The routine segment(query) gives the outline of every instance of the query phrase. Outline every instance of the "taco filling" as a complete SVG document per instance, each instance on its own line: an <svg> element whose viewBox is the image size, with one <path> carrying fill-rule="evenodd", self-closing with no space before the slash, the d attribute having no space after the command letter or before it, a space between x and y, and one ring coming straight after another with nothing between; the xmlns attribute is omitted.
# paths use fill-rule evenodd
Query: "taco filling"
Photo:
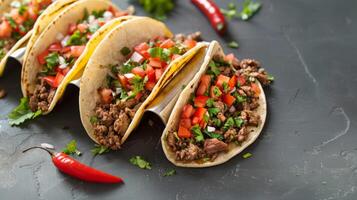
<svg viewBox="0 0 357 200"><path fill-rule="evenodd" d="M85 9L84 18L76 23L70 24L66 35L58 33L56 37L57 41L47 47L48 48L37 56L37 61L42 65L42 70L37 75L37 84L34 92L30 97L29 105L32 111L40 110L43 112L47 111L54 97L56 90L63 80L67 73L71 70L77 59L81 56L85 49L86 45L93 35L98 29L109 21L116 17L124 16L128 14L126 11L120 12L111 7L106 10L100 10L94 11L89 14Z"/></svg>
<svg viewBox="0 0 357 200"><path fill-rule="evenodd" d="M35 22L39 16L52 2L51 0L31 0L33 1L26 0L21 1L13 1L11 4L11 10L8 12L3 14L0 19L0 61L14 45L19 40L31 30Z"/></svg>
<svg viewBox="0 0 357 200"><path fill-rule="evenodd" d="M273 78L267 74L257 61L246 59L238 61L232 53L224 57L215 55L210 62L207 71L201 77L197 88L183 108L180 115L179 124L175 131L169 131L166 140L170 148L175 154L176 161L194 161L203 162L208 160L213 161L218 155L218 153L227 151L230 143L235 143L239 145L246 140L249 134L248 126L258 126L260 122L260 116L254 111L260 106L258 102L260 92L260 87L256 81L259 80L263 85L267 85L271 82Z"/></svg>
<svg viewBox="0 0 357 200"><path fill-rule="evenodd" d="M95 114L90 120L94 129L94 136L99 143L114 150L120 149L121 139L126 132L136 112L149 95L172 61L178 58L192 48L197 44L196 40L199 35L195 34L186 37L181 34L173 38L158 37L146 42L139 44L132 49L125 47L120 50L122 55L128 59L123 64L110 66L112 72L107 75L107 81L106 86L99 88L98 91L101 100L97 104L95 108Z"/></svg>

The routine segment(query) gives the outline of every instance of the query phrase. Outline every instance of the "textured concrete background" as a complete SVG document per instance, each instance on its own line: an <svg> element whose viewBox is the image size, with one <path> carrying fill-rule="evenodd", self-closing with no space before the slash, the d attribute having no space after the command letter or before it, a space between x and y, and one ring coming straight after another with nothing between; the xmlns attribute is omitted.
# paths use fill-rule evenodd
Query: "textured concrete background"
<svg viewBox="0 0 357 200"><path fill-rule="evenodd" d="M226 48L226 52L234 52L241 58L253 57L259 60L268 71L275 76L276 81L267 91L269 113L266 126L257 142L245 151L254 154L250 159L243 159L239 156L220 166L207 169L183 169L173 167L164 157L159 139L163 126L156 123L152 128L147 121L152 116L147 116L138 129L127 142L124 150L93 158L90 151L94 144L87 136L80 122L78 110L78 88L70 87L60 105L48 116L37 119L20 127L9 127L6 116L16 106L21 95L19 81L20 68L12 61L3 78L0 78L0 85L8 91L8 95L4 100L0 100L0 199L148 199L189 199L263 199L267 200L286 199L327 199L357 199L357 137L356 133L357 107L357 66L356 62L357 44L357 0L298 0L294 1L280 0L265 0L261 11L250 22L236 21L229 22L230 37L239 41L241 47L237 50ZM77 140L79 148L85 154L78 159L93 166L124 178L125 184L120 186L98 185L81 182L62 174L55 169L46 153L39 151L32 151L25 155L21 154L22 149L44 142L51 143L61 148L72 139ZM217 36L201 13L187 1L179 1L173 13L166 22L173 31L187 33L198 30L202 32L206 40L217 40L224 44L224 39ZM127 160L134 155L141 155L153 163L153 170L142 170L131 165ZM170 168L177 169L177 176L162 177L163 173ZM125 2L117 1L119 5L126 6ZM137 6L138 14L145 14ZM230 1L219 1L224 6Z"/></svg>

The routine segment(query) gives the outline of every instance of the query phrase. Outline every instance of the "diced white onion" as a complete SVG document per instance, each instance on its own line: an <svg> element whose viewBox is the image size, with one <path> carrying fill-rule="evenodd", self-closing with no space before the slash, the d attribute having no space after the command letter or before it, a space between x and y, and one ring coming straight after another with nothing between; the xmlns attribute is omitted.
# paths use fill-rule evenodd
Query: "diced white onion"
<svg viewBox="0 0 357 200"><path fill-rule="evenodd" d="M144 57L140 54L136 52L134 52L131 57L130 59L135 62L140 63L144 60Z"/></svg>
<svg viewBox="0 0 357 200"><path fill-rule="evenodd" d="M234 87L230 92L230 93L234 93L236 91L236 87Z"/></svg>
<svg viewBox="0 0 357 200"><path fill-rule="evenodd" d="M210 132L214 132L216 130L215 127L207 126L207 131Z"/></svg>
<svg viewBox="0 0 357 200"><path fill-rule="evenodd" d="M64 38L63 39L61 42L61 44L63 47L67 45L67 41L69 40L70 36L67 36Z"/></svg>
<svg viewBox="0 0 357 200"><path fill-rule="evenodd" d="M122 88L116 88L116 92L114 93L119 94L122 92Z"/></svg>
<svg viewBox="0 0 357 200"><path fill-rule="evenodd" d="M111 12L107 11L105 12L104 12L103 16L106 21L111 20L113 16L113 14Z"/></svg>
<svg viewBox="0 0 357 200"><path fill-rule="evenodd" d="M64 35L61 33L57 33L56 38L59 42L60 41L64 38Z"/></svg>
<svg viewBox="0 0 357 200"><path fill-rule="evenodd" d="M123 75L128 79L130 79L134 78L135 75L132 73L128 73L126 74Z"/></svg>
<svg viewBox="0 0 357 200"><path fill-rule="evenodd" d="M90 25L91 24L95 22L95 16L91 15L88 17L88 21Z"/></svg>
<svg viewBox="0 0 357 200"><path fill-rule="evenodd" d="M43 148L47 149L51 149L54 150L55 149L53 145L51 144L46 143L42 143L40 146Z"/></svg>
<svg viewBox="0 0 357 200"><path fill-rule="evenodd" d="M236 110L237 109L233 106L232 105L229 109L230 114L231 113L234 113Z"/></svg>
<svg viewBox="0 0 357 200"><path fill-rule="evenodd" d="M66 60L61 56L59 56L59 64L62 65L66 64Z"/></svg>

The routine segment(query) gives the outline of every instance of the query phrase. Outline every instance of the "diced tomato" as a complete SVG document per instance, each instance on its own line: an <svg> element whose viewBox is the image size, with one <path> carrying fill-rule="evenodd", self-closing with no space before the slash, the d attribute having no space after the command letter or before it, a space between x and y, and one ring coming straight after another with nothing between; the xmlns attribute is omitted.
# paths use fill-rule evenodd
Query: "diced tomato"
<svg viewBox="0 0 357 200"><path fill-rule="evenodd" d="M40 1L39 2L39 3L42 8L46 7L52 3L52 0L42 0Z"/></svg>
<svg viewBox="0 0 357 200"><path fill-rule="evenodd" d="M231 54L226 55L224 59L225 61L231 63L236 59L233 53L229 53Z"/></svg>
<svg viewBox="0 0 357 200"><path fill-rule="evenodd" d="M68 29L68 31L67 31L69 35L71 35L76 31L77 27L78 26L74 23L70 23Z"/></svg>
<svg viewBox="0 0 357 200"><path fill-rule="evenodd" d="M140 98L144 95L142 94L144 93L140 92L136 94L135 98L136 100L140 100Z"/></svg>
<svg viewBox="0 0 357 200"><path fill-rule="evenodd" d="M206 74L201 77L199 86L196 92L196 95L204 95L207 90L208 90L211 80L211 76L210 75L206 75Z"/></svg>
<svg viewBox="0 0 357 200"><path fill-rule="evenodd" d="M162 64L159 58L149 58L149 65L150 65L155 68L162 68Z"/></svg>
<svg viewBox="0 0 357 200"><path fill-rule="evenodd" d="M216 86L212 86L210 90L210 94L211 98L216 99L217 99L222 95L222 91Z"/></svg>
<svg viewBox="0 0 357 200"><path fill-rule="evenodd" d="M191 120L189 119L181 119L180 122L180 126L184 127L188 129L192 128L191 127Z"/></svg>
<svg viewBox="0 0 357 200"><path fill-rule="evenodd" d="M171 58L172 61L176 60L178 58L182 56L178 54L173 54Z"/></svg>
<svg viewBox="0 0 357 200"><path fill-rule="evenodd" d="M209 97L201 95L202 96L199 96L195 97L194 101L194 105L197 107L205 107L206 105L206 103L209 98Z"/></svg>
<svg viewBox="0 0 357 200"><path fill-rule="evenodd" d="M254 91L256 97L258 97L260 95L261 91L259 87L256 83L251 83L251 87L252 91Z"/></svg>
<svg viewBox="0 0 357 200"><path fill-rule="evenodd" d="M144 78L146 74L143 68L139 67L136 67L131 70L132 73L141 77Z"/></svg>
<svg viewBox="0 0 357 200"><path fill-rule="evenodd" d="M206 128L207 124L208 123L204 120L201 120L201 122L199 124L202 129Z"/></svg>
<svg viewBox="0 0 357 200"><path fill-rule="evenodd" d="M156 81L156 77L154 68L152 67L148 64L146 65L146 69L145 71L148 77L148 81L150 82L154 82Z"/></svg>
<svg viewBox="0 0 357 200"><path fill-rule="evenodd" d="M82 46L73 46L69 47L71 48L71 54L72 56L77 58L81 56L81 55L84 51L86 46L84 45Z"/></svg>
<svg viewBox="0 0 357 200"><path fill-rule="evenodd" d="M38 62L42 65L46 64L46 57L48 56L49 52L50 51L46 50L44 51L40 54L37 56L37 58Z"/></svg>
<svg viewBox="0 0 357 200"><path fill-rule="evenodd" d="M121 75L118 75L119 81L121 85L123 88L127 88L128 82L128 81L125 76Z"/></svg>
<svg viewBox="0 0 357 200"><path fill-rule="evenodd" d="M181 116L181 118L189 118L194 114L195 110L191 104L186 104L183 108Z"/></svg>
<svg viewBox="0 0 357 200"><path fill-rule="evenodd" d="M228 107L232 106L234 102L236 99L236 98L229 94L225 94L222 99L223 99L223 102L228 105Z"/></svg>
<svg viewBox="0 0 357 200"><path fill-rule="evenodd" d="M62 73L65 77L70 70L71 70L70 67L65 67L67 68L62 69Z"/></svg>
<svg viewBox="0 0 357 200"><path fill-rule="evenodd" d="M237 82L237 78L234 74L230 79L228 83L228 84L230 88L231 89L232 89L236 86Z"/></svg>
<svg viewBox="0 0 357 200"><path fill-rule="evenodd" d="M145 42L142 43L134 47L134 50L138 52L145 51L149 49L150 48L148 44Z"/></svg>
<svg viewBox="0 0 357 200"><path fill-rule="evenodd" d="M155 82L148 81L145 85L145 89L149 91L152 91L156 84Z"/></svg>
<svg viewBox="0 0 357 200"><path fill-rule="evenodd" d="M55 81L56 77L54 76L45 76L47 77L43 77L43 78L46 82L47 83L53 88L55 88Z"/></svg>
<svg viewBox="0 0 357 200"><path fill-rule="evenodd" d="M186 39L183 44L186 46L187 46L188 49L190 49L196 46L197 42L195 40L187 39Z"/></svg>
<svg viewBox="0 0 357 200"><path fill-rule="evenodd" d="M34 21L36 21L38 17L38 9L34 6L30 5L28 8L28 10L29 18L33 20Z"/></svg>
<svg viewBox="0 0 357 200"><path fill-rule="evenodd" d="M79 24L78 23L77 28L81 33L83 33L87 32L88 26L89 25L83 24Z"/></svg>
<svg viewBox="0 0 357 200"><path fill-rule="evenodd" d="M244 85L246 81L244 76L239 76L238 75L237 80L240 86Z"/></svg>
<svg viewBox="0 0 357 200"><path fill-rule="evenodd" d="M164 70L162 69L155 69L155 74L156 82L159 81L159 80L164 72Z"/></svg>
<svg viewBox="0 0 357 200"><path fill-rule="evenodd" d="M100 90L98 91L100 95L102 103L107 104L111 103L113 99L112 90L107 88L100 88L102 89L98 89Z"/></svg>
<svg viewBox="0 0 357 200"><path fill-rule="evenodd" d="M71 51L71 47L69 46L67 47L63 47L60 52L63 54Z"/></svg>
<svg viewBox="0 0 357 200"><path fill-rule="evenodd" d="M192 135L189 129L186 128L182 126L179 126L178 135L178 137L183 138L188 138L192 137Z"/></svg>
<svg viewBox="0 0 357 200"><path fill-rule="evenodd" d="M227 83L228 85L230 78L224 75L220 74L217 78L216 85L221 89L223 89L223 83Z"/></svg>
<svg viewBox="0 0 357 200"><path fill-rule="evenodd" d="M165 42L164 40L160 46L162 48L170 48L174 46L175 44L175 42L170 39L166 39Z"/></svg>
<svg viewBox="0 0 357 200"><path fill-rule="evenodd" d="M57 73L55 79L54 83L54 87L56 88L60 85L63 80L65 76L61 73Z"/></svg>
<svg viewBox="0 0 357 200"><path fill-rule="evenodd" d="M20 25L24 23L28 17L28 12L25 11L23 14L24 15L20 15L19 11L18 9L14 9L11 11L11 15L12 19L16 22L16 24Z"/></svg>
<svg viewBox="0 0 357 200"><path fill-rule="evenodd" d="M101 27L106 24L106 22L102 20L99 20L97 21L99 26Z"/></svg>
<svg viewBox="0 0 357 200"><path fill-rule="evenodd" d="M4 19L0 25L0 39L5 38L6 38L10 37L12 33L12 29L10 23L7 21L5 20Z"/></svg>
<svg viewBox="0 0 357 200"><path fill-rule="evenodd" d="M62 50L62 45L58 42L51 44L48 49L48 51L53 52L58 52Z"/></svg>
<svg viewBox="0 0 357 200"><path fill-rule="evenodd" d="M197 108L193 116L192 120L192 124L194 125L199 123L204 119L204 115L205 115L207 110L204 108L198 107L200 108Z"/></svg>

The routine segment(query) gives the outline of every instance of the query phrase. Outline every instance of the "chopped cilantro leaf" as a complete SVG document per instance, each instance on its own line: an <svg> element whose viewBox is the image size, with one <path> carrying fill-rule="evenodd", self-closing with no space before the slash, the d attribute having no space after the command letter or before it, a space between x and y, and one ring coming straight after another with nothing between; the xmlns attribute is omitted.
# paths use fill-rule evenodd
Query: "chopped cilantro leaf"
<svg viewBox="0 0 357 200"><path fill-rule="evenodd" d="M172 176L176 174L176 170L175 169L171 169L167 171L166 171L163 176L165 177L168 176Z"/></svg>
<svg viewBox="0 0 357 200"><path fill-rule="evenodd" d="M211 98L209 98L206 102L206 106L209 107L213 107L214 100Z"/></svg>
<svg viewBox="0 0 357 200"><path fill-rule="evenodd" d="M239 117L235 117L234 119L235 125L238 129L239 128L244 124L244 120L243 119Z"/></svg>
<svg viewBox="0 0 357 200"><path fill-rule="evenodd" d="M246 153L242 156L245 160L246 159L252 156L252 154L250 153Z"/></svg>
<svg viewBox="0 0 357 200"><path fill-rule="evenodd" d="M220 134L212 132L209 132L206 130L203 132L211 138L216 138L220 140L223 140L225 138Z"/></svg>
<svg viewBox="0 0 357 200"><path fill-rule="evenodd" d="M195 137L196 142L200 142L204 141L204 137L201 131L199 126L197 125L196 125L192 127L191 130Z"/></svg>
<svg viewBox="0 0 357 200"><path fill-rule="evenodd" d="M211 61L210 60L209 67L210 67L208 71L207 70L207 74L212 74L210 75L218 76L220 73L220 71L216 65L215 62Z"/></svg>
<svg viewBox="0 0 357 200"><path fill-rule="evenodd" d="M214 126L217 127L221 127L222 123L218 118L213 118L212 121Z"/></svg>
<svg viewBox="0 0 357 200"><path fill-rule="evenodd" d="M235 41L230 41L232 42L228 43L228 46L231 48L235 48L236 50L239 46L239 44Z"/></svg>
<svg viewBox="0 0 357 200"><path fill-rule="evenodd" d="M228 93L230 88L229 87L227 82L223 82L223 85L222 83L224 93Z"/></svg>
<svg viewBox="0 0 357 200"><path fill-rule="evenodd" d="M96 116L92 116L91 118L90 116L90 123L92 124L96 124L98 122L98 118Z"/></svg>
<svg viewBox="0 0 357 200"><path fill-rule="evenodd" d="M175 6L173 0L139 0L140 5L143 7L146 12L150 13L153 17L157 19L162 20L166 19L166 15L173 10L174 6Z"/></svg>
<svg viewBox="0 0 357 200"><path fill-rule="evenodd" d="M252 0L245 0L243 4L243 9L240 13L239 16L240 16L242 20L247 20L251 18L256 12L258 12L261 7L261 3L257 2L253 2Z"/></svg>
<svg viewBox="0 0 357 200"><path fill-rule="evenodd" d="M211 117L216 116L219 112L220 111L219 108L210 108L209 107L208 112Z"/></svg>
<svg viewBox="0 0 357 200"><path fill-rule="evenodd" d="M270 81L274 81L274 77L271 75L267 75L267 79Z"/></svg>
<svg viewBox="0 0 357 200"><path fill-rule="evenodd" d="M99 155L101 155L110 151L111 150L107 147L101 145L95 144L95 147L90 151L92 152L94 156Z"/></svg>
<svg viewBox="0 0 357 200"><path fill-rule="evenodd" d="M232 128L234 126L234 122L235 123L233 118L231 117L229 117L226 121L224 125L223 126L223 130L226 131L230 128Z"/></svg>
<svg viewBox="0 0 357 200"><path fill-rule="evenodd" d="M130 59L122 65L120 69L121 73L125 74L126 73L130 73L131 71L135 66L131 61Z"/></svg>
<svg viewBox="0 0 357 200"><path fill-rule="evenodd" d="M21 124L27 120L36 118L37 117L42 114L41 110L35 111L37 112L32 112L29 106L28 102L29 102L28 98L25 97L20 100L20 104L8 115L9 120L9 124L12 126L20 125Z"/></svg>
<svg viewBox="0 0 357 200"><path fill-rule="evenodd" d="M137 166L142 169L152 169L151 166L151 164L145 160L140 156L135 156L133 157L129 160L132 164Z"/></svg>
<svg viewBox="0 0 357 200"><path fill-rule="evenodd" d="M59 62L59 57L58 53L54 52L56 53L52 53L50 54L45 58L47 65L48 68L51 69L54 67L58 66Z"/></svg>
<svg viewBox="0 0 357 200"><path fill-rule="evenodd" d="M79 156L82 154L80 153L82 152L78 151L77 146L77 144L75 140L73 140L69 142L66 146L67 147L63 149L62 152L68 155L72 155L77 154Z"/></svg>

